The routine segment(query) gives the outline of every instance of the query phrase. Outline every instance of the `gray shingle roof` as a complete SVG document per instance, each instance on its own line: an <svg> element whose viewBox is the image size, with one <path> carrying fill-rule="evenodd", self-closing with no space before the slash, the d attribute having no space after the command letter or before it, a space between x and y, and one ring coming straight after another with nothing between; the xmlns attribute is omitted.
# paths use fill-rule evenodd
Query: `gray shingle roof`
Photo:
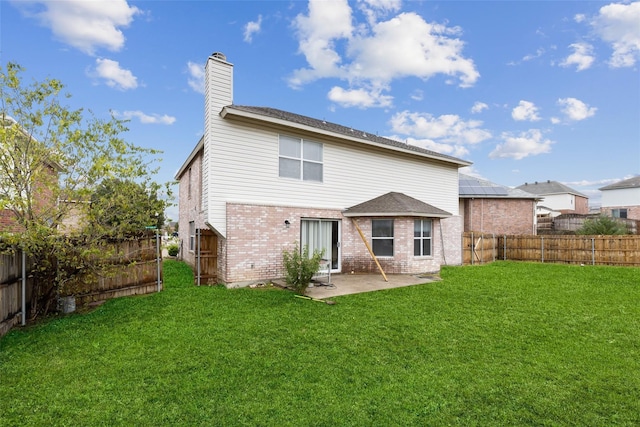
<svg viewBox="0 0 640 427"><path fill-rule="evenodd" d="M599 188L599 190L610 190L619 189L636 188L640 188L640 175L624 180Z"/></svg>
<svg viewBox="0 0 640 427"><path fill-rule="evenodd" d="M344 217L369 216L401 216L424 217L450 217L452 214L436 207L401 193L395 192L391 192L348 208L343 211Z"/></svg>
<svg viewBox="0 0 640 427"><path fill-rule="evenodd" d="M539 197L531 193L518 189L514 189L491 182L483 179L470 176L463 174L459 174L459 198L502 198L525 199L538 199Z"/></svg>
<svg viewBox="0 0 640 427"><path fill-rule="evenodd" d="M463 165L469 165L471 162L429 150L409 144L383 137L370 133L333 123L273 108L267 107L247 106L234 104L224 108L223 112L229 112L233 113L234 110L245 112L306 126L323 131L335 133L351 138L355 138L406 150L451 162L457 163Z"/></svg>
<svg viewBox="0 0 640 427"><path fill-rule="evenodd" d="M517 187L516 188L527 192L533 194L541 196L556 194L564 194L566 193L576 195L587 198L589 197L559 182L547 180L548 181L542 182L526 183Z"/></svg>

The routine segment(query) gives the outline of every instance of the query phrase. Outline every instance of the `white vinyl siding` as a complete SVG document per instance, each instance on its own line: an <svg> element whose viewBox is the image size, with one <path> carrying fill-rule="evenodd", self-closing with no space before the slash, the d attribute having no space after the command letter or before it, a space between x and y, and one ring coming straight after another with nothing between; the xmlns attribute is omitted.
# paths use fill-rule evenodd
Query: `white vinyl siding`
<svg viewBox="0 0 640 427"><path fill-rule="evenodd" d="M602 207L613 207L636 206L640 206L640 188L625 188L623 189L602 190Z"/></svg>
<svg viewBox="0 0 640 427"><path fill-rule="evenodd" d="M401 192L456 215L458 214L458 171L456 166L357 144L320 138L314 135L312 139L322 144L323 176L321 182L279 178L279 136L283 131L264 125L256 126L216 116L211 118L217 120L216 131L211 137L214 148L210 150L210 174L207 216L209 223L224 237L226 233L226 202L287 206L314 207L341 210L392 191ZM297 135L290 129L286 133L305 140L305 135Z"/></svg>

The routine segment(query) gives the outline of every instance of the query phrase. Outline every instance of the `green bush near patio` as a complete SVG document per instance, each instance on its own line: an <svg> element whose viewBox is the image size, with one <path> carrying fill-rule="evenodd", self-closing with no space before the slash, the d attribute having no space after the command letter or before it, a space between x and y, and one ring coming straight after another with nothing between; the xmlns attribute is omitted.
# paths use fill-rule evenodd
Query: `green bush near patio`
<svg viewBox="0 0 640 427"><path fill-rule="evenodd" d="M17 329L0 339L0 426L25 425L125 425L324 426L543 425L636 426L640 422L640 269L500 262L484 266L444 267L440 282L335 298L336 306L295 298L293 293L277 289L226 289L222 287L194 287L189 266L169 259L164 264L165 291L156 294L110 300L92 312L58 317L25 329Z"/></svg>

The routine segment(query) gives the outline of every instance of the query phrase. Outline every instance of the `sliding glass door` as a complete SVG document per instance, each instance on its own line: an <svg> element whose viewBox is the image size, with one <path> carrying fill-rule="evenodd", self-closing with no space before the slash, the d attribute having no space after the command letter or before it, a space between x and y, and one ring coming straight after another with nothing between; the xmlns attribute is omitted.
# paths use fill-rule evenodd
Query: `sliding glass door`
<svg viewBox="0 0 640 427"><path fill-rule="evenodd" d="M340 261L340 220L316 219L303 219L301 222L301 247L308 246L310 256L316 250L323 251L323 258L330 261L332 272L340 272L341 268Z"/></svg>

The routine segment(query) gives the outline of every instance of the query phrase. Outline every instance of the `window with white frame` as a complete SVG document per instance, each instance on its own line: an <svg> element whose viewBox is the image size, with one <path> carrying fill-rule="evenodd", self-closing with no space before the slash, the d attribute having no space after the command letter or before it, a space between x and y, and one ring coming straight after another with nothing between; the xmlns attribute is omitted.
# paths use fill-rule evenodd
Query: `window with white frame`
<svg viewBox="0 0 640 427"><path fill-rule="evenodd" d="M195 222L190 220L189 225L189 250L194 252L195 248Z"/></svg>
<svg viewBox="0 0 640 427"><path fill-rule="evenodd" d="M323 144L316 142L288 136L280 135L279 140L279 176L281 177L298 179L308 181L323 182Z"/></svg>
<svg viewBox="0 0 640 427"><path fill-rule="evenodd" d="M376 256L394 256L394 223L393 219L372 219L372 250Z"/></svg>
<svg viewBox="0 0 640 427"><path fill-rule="evenodd" d="M626 219L627 217L627 209L625 208L623 209L612 209L612 217L617 218Z"/></svg>
<svg viewBox="0 0 640 427"><path fill-rule="evenodd" d="M414 220L414 256L432 256L432 220L427 219Z"/></svg>

